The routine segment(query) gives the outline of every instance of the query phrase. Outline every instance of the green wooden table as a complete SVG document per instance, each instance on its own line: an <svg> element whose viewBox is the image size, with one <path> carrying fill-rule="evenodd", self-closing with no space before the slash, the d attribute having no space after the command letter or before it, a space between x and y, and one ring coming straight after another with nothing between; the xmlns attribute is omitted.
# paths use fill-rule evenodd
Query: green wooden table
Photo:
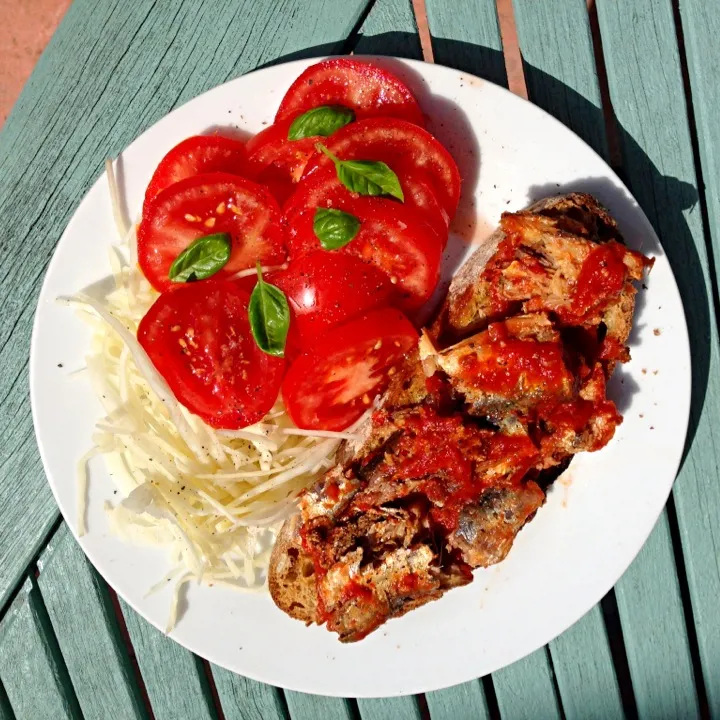
<svg viewBox="0 0 720 720"><path fill-rule="evenodd" d="M720 362L716 319L720 249L720 6L719 0L596 0L588 10L585 0L513 0L514 16L528 97L567 124L616 167L654 225L675 270L687 313L693 350L693 407L686 455L668 506L638 558L613 590L575 626L541 650L492 676L424 696L354 701L283 692L212 666L169 640L129 609L93 570L60 519L42 470L32 431L27 383L30 329L39 288L51 253L72 213L100 171L103 158L117 153L170 110L209 88L258 67L299 57L356 52L426 58L507 85L506 62L495 0L426 0L427 20L416 21L411 0L76 0L50 43L0 135L0 575L0 718L243 718L362 718L366 720L417 718L665 718L720 717L720 565ZM512 33L504 32L505 54L513 60ZM509 1L498 0L498 7L507 15Z"/></svg>

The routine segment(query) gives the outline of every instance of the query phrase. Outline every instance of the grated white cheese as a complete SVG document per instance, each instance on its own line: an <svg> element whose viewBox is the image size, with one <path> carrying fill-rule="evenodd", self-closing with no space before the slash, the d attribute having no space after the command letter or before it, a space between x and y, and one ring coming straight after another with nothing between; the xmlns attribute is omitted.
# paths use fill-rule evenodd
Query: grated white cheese
<svg viewBox="0 0 720 720"><path fill-rule="evenodd" d="M106 166L115 220L124 239L109 256L115 288L100 297L96 286L63 301L76 305L93 330L87 372L107 414L96 425L93 448L78 462L78 533L84 534L87 496L87 461L95 454L102 454L124 499L116 505L105 504L112 532L128 542L165 547L174 567L150 592L175 582L169 616L168 632L172 629L183 606L183 592L189 582L227 585L236 589L255 590L265 587L271 547L280 524L294 509L299 491L313 483L322 469L330 465L341 439L354 436L351 428L347 433L309 432L295 429L280 400L261 422L241 430L214 430L180 404L135 337L139 322L158 296L137 268L135 227L124 229L118 191L110 160Z"/></svg>

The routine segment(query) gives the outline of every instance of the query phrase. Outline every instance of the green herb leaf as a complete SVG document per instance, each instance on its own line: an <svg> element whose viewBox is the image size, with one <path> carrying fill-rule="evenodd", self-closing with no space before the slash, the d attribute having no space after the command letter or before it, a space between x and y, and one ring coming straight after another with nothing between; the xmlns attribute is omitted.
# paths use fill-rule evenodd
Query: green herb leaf
<svg viewBox="0 0 720 720"><path fill-rule="evenodd" d="M341 248L348 244L356 235L360 228L361 223L358 218L341 210L329 208L316 208L313 224L313 231L318 238L322 247L326 250L333 250Z"/></svg>
<svg viewBox="0 0 720 720"><path fill-rule="evenodd" d="M292 141L315 136L328 136L356 119L353 111L347 108L338 106L321 106L310 110L299 116L292 123L288 132L288 140Z"/></svg>
<svg viewBox="0 0 720 720"><path fill-rule="evenodd" d="M218 233L198 238L192 242L175 260L172 264L169 271L169 280L179 283L206 279L221 270L229 260L231 252L231 236L227 233Z"/></svg>
<svg viewBox="0 0 720 720"><path fill-rule="evenodd" d="M258 281L252 292L249 303L248 314L252 333L256 343L261 350L268 354L279 357L284 357L285 345L290 322L290 315L288 303L285 294L277 287L263 281L260 262L257 266L258 276Z"/></svg>
<svg viewBox="0 0 720 720"><path fill-rule="evenodd" d="M351 160L343 161L338 158L324 146L318 142L316 148L332 159L335 165L338 178L350 191L365 195L375 196L380 195L388 195L404 202L404 195L398 177L388 165L383 162L377 161Z"/></svg>

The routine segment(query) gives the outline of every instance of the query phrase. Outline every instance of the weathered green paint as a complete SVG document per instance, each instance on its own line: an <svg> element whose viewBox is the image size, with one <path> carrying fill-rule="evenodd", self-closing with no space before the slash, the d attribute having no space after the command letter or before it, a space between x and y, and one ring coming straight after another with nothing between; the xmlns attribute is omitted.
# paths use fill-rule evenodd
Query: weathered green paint
<svg viewBox="0 0 720 720"><path fill-rule="evenodd" d="M717 537L720 502L717 485L720 438L720 369L716 320L713 309L706 250L672 5L670 0L638 0L631 5L598 1L598 11L612 101L620 127L625 172L630 188L656 228L674 270L686 310L693 351L693 403L689 435L690 447L672 492L683 542L683 554L698 602L705 595L703 587L707 571L708 590L717 587L717 552L712 536ZM662 518L646 547L616 588L623 629L639 711L645 717L676 714L691 718L698 710L690 666L687 636L682 620L682 607L676 599L677 577L665 570L673 551L666 518ZM658 632L671 626L677 628L668 640L658 641ZM716 673L717 658L712 658L706 672ZM705 619L714 624L707 616L709 601L705 600ZM707 630L699 625L701 638Z"/></svg>
<svg viewBox="0 0 720 720"><path fill-rule="evenodd" d="M85 720L97 719L132 720L146 717L139 691L111 604L106 585L89 563L64 523L51 539L38 562L40 573L38 584Z"/></svg>
<svg viewBox="0 0 720 720"><path fill-rule="evenodd" d="M432 720L490 720L490 714L481 680L475 680L459 685L437 691L426 693L426 699Z"/></svg>
<svg viewBox="0 0 720 720"><path fill-rule="evenodd" d="M607 160L608 155L599 84L596 68L586 0L545 0L541 3L530 0L514 0L513 4L529 99L535 104L546 110L570 128Z"/></svg>
<svg viewBox="0 0 720 720"><path fill-rule="evenodd" d="M358 707L362 720L421 720L421 714L418 706L417 699L413 696L405 696L403 697L373 699L358 699Z"/></svg>
<svg viewBox="0 0 720 720"><path fill-rule="evenodd" d="M80 718L79 708L34 580L28 578L0 623L0 678L7 692L15 717L19 720L34 720L38 718ZM4 717L1 709L3 704L0 699L0 717Z"/></svg>
<svg viewBox="0 0 720 720"><path fill-rule="evenodd" d="M610 720L624 717L624 713L617 676L615 670L608 637L601 609L598 604L583 618L563 634L549 644L550 651L564 714L568 720Z"/></svg>
<svg viewBox="0 0 720 720"><path fill-rule="evenodd" d="M495 0L455 0L451 3L444 0L426 0L426 6L435 62L469 72L498 84L506 85L507 81L496 9Z"/></svg>
<svg viewBox="0 0 720 720"><path fill-rule="evenodd" d="M720 716L720 674L717 669L720 656L720 624L717 620L717 607L720 594L720 560L718 554L720 543L720 486L718 482L720 446L716 442L703 448L707 458L697 473L682 479L682 491L674 493L679 522L693 613L697 630L699 650L710 713L713 717ZM711 238L716 270L720 259L720 126L718 119L720 104L720 14L717 3L704 0L683 0L680 4L693 106L704 185L702 199L706 205L709 223L707 229ZM717 422L717 395L714 408L709 409ZM717 288L717 275L714 279Z"/></svg>
<svg viewBox="0 0 720 720"><path fill-rule="evenodd" d="M155 720L182 720L189 718L196 720L213 720L215 716L209 685L201 661L194 655L148 623L120 599L120 605L137 661L151 704Z"/></svg>
<svg viewBox="0 0 720 720"><path fill-rule="evenodd" d="M358 54L382 54L417 59L422 59L422 53L414 17L412 10L411 0L376 0L370 12L362 25L354 52Z"/></svg>
<svg viewBox="0 0 720 720"><path fill-rule="evenodd" d="M534 720L541 718L548 720L562 717L553 681L553 672L549 656L544 647L517 662L493 674L492 678L500 712L502 717L514 720Z"/></svg>
<svg viewBox="0 0 720 720"><path fill-rule="evenodd" d="M291 691L285 691L285 697L292 720L353 720L353 714L350 700L313 695Z"/></svg>
<svg viewBox="0 0 720 720"><path fill-rule="evenodd" d="M226 720L285 720L287 716L282 690L235 674L225 669L212 665L212 673L220 702Z"/></svg>

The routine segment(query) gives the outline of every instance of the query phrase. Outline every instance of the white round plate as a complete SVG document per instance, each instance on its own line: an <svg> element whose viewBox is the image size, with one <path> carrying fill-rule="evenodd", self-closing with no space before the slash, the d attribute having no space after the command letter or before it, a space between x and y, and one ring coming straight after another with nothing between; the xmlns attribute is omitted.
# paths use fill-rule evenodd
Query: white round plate
<svg viewBox="0 0 720 720"><path fill-rule="evenodd" d="M667 500L683 451L690 401L690 355L683 309L670 266L649 222L620 180L593 150L555 119L500 87L452 69L410 61L381 58L375 60L400 74L417 94L432 130L456 157L464 179L463 199L446 259L446 278L497 223L503 211L520 209L536 198L579 189L595 194L617 218L630 246L656 258L646 289L641 289L631 345L632 361L617 370L609 389L625 418L611 443L599 453L579 455L549 493L546 504L520 533L506 561L475 573L473 583L389 623L357 644L343 645L324 628L306 626L278 611L267 594L242 594L224 588L190 587L187 608L171 637L197 654L248 677L299 691L347 697L391 696L439 689L490 673L539 648L578 620L612 587L641 548ZM45 470L61 511L73 532L77 529L75 464L90 446L93 427L102 410L88 382L70 373L83 366L90 333L74 312L54 302L108 275L108 247L117 242L104 175L84 198L59 243L44 281L35 322L31 355L31 392L35 428ZM132 143L122 155L120 178L131 218L138 215L146 185L159 159L176 143L190 135L226 128L255 133L271 121L285 89L313 60L302 60L257 71L215 88L166 116ZM124 544L110 535L102 504L119 500L102 460L92 461L88 533L78 542L108 583L154 626L165 628L171 591L145 597L148 590L168 569L163 552Z"/></svg>

